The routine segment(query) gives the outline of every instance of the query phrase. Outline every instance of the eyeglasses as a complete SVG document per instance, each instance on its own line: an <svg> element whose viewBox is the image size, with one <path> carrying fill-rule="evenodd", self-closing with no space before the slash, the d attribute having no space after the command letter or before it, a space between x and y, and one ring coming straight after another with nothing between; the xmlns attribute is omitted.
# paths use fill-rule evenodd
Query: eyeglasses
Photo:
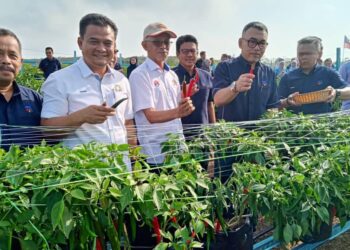
<svg viewBox="0 0 350 250"><path fill-rule="evenodd" d="M164 44L167 48L168 47L172 44L172 41L168 40L161 40L153 39L155 40L149 39L144 41L147 41L152 42L156 47L160 47Z"/></svg>
<svg viewBox="0 0 350 250"><path fill-rule="evenodd" d="M258 45L260 49L265 49L267 47L268 43L264 40L259 41L255 39L252 38L250 39L241 38L246 41L247 41L248 47L250 48L254 48Z"/></svg>
<svg viewBox="0 0 350 250"><path fill-rule="evenodd" d="M194 49L182 49L179 51L183 54L188 55L191 53L192 54L198 54L198 50Z"/></svg>

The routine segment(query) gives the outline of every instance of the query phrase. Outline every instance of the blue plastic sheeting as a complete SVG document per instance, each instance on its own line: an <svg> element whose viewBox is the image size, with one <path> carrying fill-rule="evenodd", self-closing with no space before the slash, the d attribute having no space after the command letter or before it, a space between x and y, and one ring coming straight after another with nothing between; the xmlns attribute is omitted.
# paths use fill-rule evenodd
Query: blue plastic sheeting
<svg viewBox="0 0 350 250"><path fill-rule="evenodd" d="M331 237L324 241L322 241L310 244L302 244L297 246L292 250L311 250L315 249L320 246L326 242L335 238L342 234L350 229L350 221L348 221L342 229L339 224L333 226L332 234ZM275 247L277 247L281 244L277 241L273 240L272 236L262 241L255 244L254 245L253 249L256 250L269 250Z"/></svg>

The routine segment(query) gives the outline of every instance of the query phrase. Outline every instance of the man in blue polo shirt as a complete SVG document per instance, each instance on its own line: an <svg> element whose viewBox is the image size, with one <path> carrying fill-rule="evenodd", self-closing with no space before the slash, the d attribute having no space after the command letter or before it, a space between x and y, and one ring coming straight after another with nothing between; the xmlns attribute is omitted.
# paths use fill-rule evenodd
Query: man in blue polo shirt
<svg viewBox="0 0 350 250"><path fill-rule="evenodd" d="M23 146L33 145L34 144L39 143L42 137L40 131L31 127L40 125L40 116L42 105L42 99L40 95L33 90L24 87L16 83L15 78L18 74L22 65L21 44L18 38L12 31L5 29L0 29L0 113L0 133L1 137L0 140L1 148L8 150L11 144L15 144Z"/></svg>
<svg viewBox="0 0 350 250"><path fill-rule="evenodd" d="M298 59L300 64L299 68L286 74L281 80L278 88L281 99L281 107L285 107L295 113L314 114L332 112L331 102L337 97L342 100L346 100L350 99L350 87L346 87L346 84L336 71L327 67L318 65L317 62L322 52L322 48L321 39L313 36L309 36L298 41L297 52ZM328 89L329 93L326 102L318 103L299 105L293 99L295 95L322 90L324 89Z"/></svg>
<svg viewBox="0 0 350 250"><path fill-rule="evenodd" d="M176 42L176 51L179 61L179 65L173 69L178 76L180 84L186 84L187 90L191 81L196 81L198 92L191 97L195 110L189 115L181 118L184 129L184 134L186 138L190 138L192 136L197 135L200 129L198 125L213 123L215 122L215 113L212 92L212 82L210 73L202 69L196 67L195 65L198 52L198 41L194 36L190 35L179 36Z"/></svg>
<svg viewBox="0 0 350 250"><path fill-rule="evenodd" d="M264 54L268 44L268 30L266 26L259 22L251 22L244 27L241 38L239 38L238 43L241 50L241 55L231 60L221 62L217 67L214 74L214 103L218 108L217 119L223 119L226 121L244 121L257 120L270 108L275 108L279 106L279 101L274 70L260 62ZM232 172L232 165L237 159L231 156L235 152L222 152L219 147L216 151L216 158L221 160L216 160L215 165L215 175L220 176L222 181L226 180Z"/></svg>
<svg viewBox="0 0 350 250"><path fill-rule="evenodd" d="M350 61L346 61L340 68L339 71L340 75L346 82L349 87L350 85ZM350 101L344 101L342 104L342 110L349 110L350 108Z"/></svg>
<svg viewBox="0 0 350 250"><path fill-rule="evenodd" d="M213 81L214 85L214 102L218 109L218 113L217 118L227 121L246 121L259 119L264 112L268 109L278 107L279 103L275 78L275 73L271 68L260 62L260 60L264 54L267 47L268 30L266 26L259 22L251 22L244 27L241 38L239 38L238 43L241 50L241 55L233 60L221 62L216 68Z"/></svg>
<svg viewBox="0 0 350 250"><path fill-rule="evenodd" d="M47 47L45 48L46 58L40 61L39 68L43 71L45 79L47 79L50 74L56 71L61 69L61 65L59 61L59 60L54 57L53 56L53 48L51 47Z"/></svg>

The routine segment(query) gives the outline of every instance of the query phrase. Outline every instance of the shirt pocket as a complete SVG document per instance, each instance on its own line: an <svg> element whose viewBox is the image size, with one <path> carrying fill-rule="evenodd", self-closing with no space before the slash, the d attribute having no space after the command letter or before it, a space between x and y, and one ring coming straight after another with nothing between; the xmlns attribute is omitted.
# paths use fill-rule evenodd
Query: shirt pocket
<svg viewBox="0 0 350 250"><path fill-rule="evenodd" d="M76 90L69 94L68 100L69 106L69 113L71 113L87 107L91 105L101 105L102 103L101 94L96 92L91 86L86 86Z"/></svg>
<svg viewBox="0 0 350 250"><path fill-rule="evenodd" d="M258 83L259 93L262 99L267 101L269 97L271 90L270 84L266 81L261 81L263 82Z"/></svg>

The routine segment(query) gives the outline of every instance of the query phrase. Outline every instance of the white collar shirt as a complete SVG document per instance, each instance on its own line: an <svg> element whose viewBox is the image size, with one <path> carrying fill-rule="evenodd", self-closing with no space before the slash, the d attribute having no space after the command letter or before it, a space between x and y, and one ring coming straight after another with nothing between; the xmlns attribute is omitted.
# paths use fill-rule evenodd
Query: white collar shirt
<svg viewBox="0 0 350 250"><path fill-rule="evenodd" d="M117 101L124 97L128 97L128 100L122 103L117 107L115 116L109 117L104 123L98 124L91 124L85 123L72 134L63 139L64 144L69 147L94 141L101 143L109 144L114 143L119 144L123 144L127 143L127 138L125 124L125 120L133 119L132 102L128 79L118 72L110 67L102 79L88 67L83 58L80 58L77 62L68 67L51 74L42 87L43 99L43 107L41 115L42 118L50 118L66 116L80 110L92 105L100 105L105 101L107 106L111 106Z"/></svg>
<svg viewBox="0 0 350 250"><path fill-rule="evenodd" d="M142 152L148 156L147 162L153 164L161 164L164 160L164 156L161 152L161 143L168 139L167 134L171 133L180 135L183 140L183 135L181 119L176 119L162 123L150 123L142 110L153 108L157 111L163 111L177 108L181 99L180 84L177 76L166 64L165 69L161 69L155 62L148 58L147 58L144 63L137 67L132 73L130 77L130 83L133 101L133 106L135 117L135 121L137 128L138 139L142 147Z"/></svg>

